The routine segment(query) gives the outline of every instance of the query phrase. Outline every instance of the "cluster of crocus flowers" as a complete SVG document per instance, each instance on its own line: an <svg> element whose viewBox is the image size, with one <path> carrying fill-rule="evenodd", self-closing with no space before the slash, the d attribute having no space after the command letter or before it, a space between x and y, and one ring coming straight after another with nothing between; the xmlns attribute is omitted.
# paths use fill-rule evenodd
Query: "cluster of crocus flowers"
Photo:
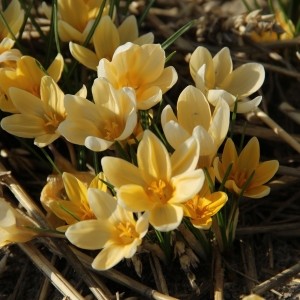
<svg viewBox="0 0 300 300"><path fill-rule="evenodd" d="M69 43L70 52L75 59L88 68L96 71L99 61L103 58L110 60L112 59L114 53L118 46L125 44L127 42L131 42L140 45L153 43L154 39L153 33L149 33L139 36L138 31L138 27L136 17L133 15L129 15L118 28L116 26L110 16L103 16L97 26L93 35L92 40L94 51L93 51L88 48L76 43L72 42Z"/></svg>
<svg viewBox="0 0 300 300"><path fill-rule="evenodd" d="M35 224L28 218L27 218L14 208L7 202L2 198L0 198L0 248L11 243L23 243L31 240L37 235L37 231L34 231Z"/></svg>
<svg viewBox="0 0 300 300"><path fill-rule="evenodd" d="M222 48L213 58L207 47L198 46L192 54L189 62L190 72L197 88L198 88L206 95L208 100L215 107L221 98L226 101L233 112L236 108L236 113L245 113L254 109L260 104L262 97L258 96L251 100L248 99L249 96L257 91L263 84L265 73L263 66L258 63L246 63L233 70L233 65L229 49L226 47ZM237 101L237 106L235 107Z"/></svg>
<svg viewBox="0 0 300 300"><path fill-rule="evenodd" d="M222 155L217 155L228 134L231 112L244 113L256 108L262 100L261 96L248 100L250 96L258 91L264 81L264 69L259 63L248 63L234 69L229 49L224 47L214 57L205 47L199 47L192 53L189 64L190 72L195 84L184 88L178 98L176 110L169 105L164 106L163 95L174 86L178 78L175 68L166 64L166 53L162 45L153 43L154 38L152 33L139 36L137 21L134 16L128 16L117 27L114 17L114 9L101 0L57 1L57 12L43 4L46 15L50 18L52 13L58 16L58 33L62 42L70 42L66 51L82 64L82 74L75 74L76 62L69 69L60 53L47 70L33 56L22 56L17 50L1 54L2 46L11 49L14 43L5 36L0 45L0 90L2 94L0 109L9 115L1 120L1 128L20 138L33 138L35 146L42 147L60 145L59 137L72 153L72 143L87 154L84 167L91 167L88 161L93 155L96 172L65 172L47 183L41 192L41 202L49 216L49 224L76 246L83 249L100 251L92 263L93 268L104 270L111 268L124 259L132 258L143 245L143 240L149 231L156 232L158 240L176 230L184 221L194 234L199 230L211 230L218 241L214 215L223 213L230 194L254 198L266 196L270 190L266 184L274 175L278 168L278 161L259 162L260 151L257 139L252 138L239 155L231 139L227 139ZM0 200L0 247L11 242L24 242L34 237L35 233L20 224L27 224L11 206ZM13 12L5 16L12 23L13 32L19 28L10 17ZM58 83L65 65L66 82ZM103 16L97 19L100 7L104 7ZM80 85L81 89L75 94L74 89ZM10 5L18 8L15 0ZM91 37L90 43L86 42L87 35ZM95 152L101 152L102 160ZM74 86L69 86L73 79L74 74ZM158 104L162 104L161 109L156 109ZM233 214L238 217L238 208ZM78 79L86 78L86 83ZM92 26L95 31L90 35Z"/></svg>

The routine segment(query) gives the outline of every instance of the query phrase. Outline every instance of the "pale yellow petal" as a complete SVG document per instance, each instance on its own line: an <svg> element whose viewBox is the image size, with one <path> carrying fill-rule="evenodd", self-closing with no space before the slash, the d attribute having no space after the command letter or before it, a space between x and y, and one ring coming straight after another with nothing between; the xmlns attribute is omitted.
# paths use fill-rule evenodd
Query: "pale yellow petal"
<svg viewBox="0 0 300 300"><path fill-rule="evenodd" d="M178 79L178 75L175 68L171 66L169 66L162 70L159 77L158 78L156 77L154 81L151 81L151 85L155 85L159 86L163 93L164 93L174 86ZM151 72L150 69L149 72ZM144 75L147 76L149 75Z"/></svg>
<svg viewBox="0 0 300 300"><path fill-rule="evenodd" d="M129 252L131 255L132 253L131 257L136 251L137 247L137 244L121 245L114 244L110 246L105 248L97 255L92 264L92 268L99 270L107 270L113 267L119 263L120 261L126 257L130 258Z"/></svg>
<svg viewBox="0 0 300 300"><path fill-rule="evenodd" d="M182 220L183 216L183 209L181 206L177 205L171 205L165 204L167 205L163 205L157 206L150 212L149 221L152 226L157 230L164 232L167 232L176 229L180 224Z"/></svg>
<svg viewBox="0 0 300 300"><path fill-rule="evenodd" d="M85 143L85 139L89 136L97 136L101 135L96 125L92 122L88 120L84 119L77 119L73 120L66 120L61 123L60 124L57 130L60 134L66 138L69 142L79 145L84 145Z"/></svg>
<svg viewBox="0 0 300 300"><path fill-rule="evenodd" d="M106 176L111 184L118 188L123 185L130 184L135 184L145 186L145 183L138 168L132 164L126 161L119 158L106 156L108 157L102 157L101 162L103 171Z"/></svg>
<svg viewBox="0 0 300 300"><path fill-rule="evenodd" d="M209 89L213 88L215 84L215 77L213 63L213 59L209 51L205 47L199 46L194 51L191 56L189 64L190 72L192 77L196 82L196 77L200 75L198 72L200 68L205 68L202 79L205 86Z"/></svg>
<svg viewBox="0 0 300 300"><path fill-rule="evenodd" d="M258 107L262 100L262 96L257 96L257 97L251 100L242 101L238 101L237 108L237 113L248 113L254 111ZM232 111L234 110L234 106L233 104L230 108L231 112Z"/></svg>
<svg viewBox="0 0 300 300"><path fill-rule="evenodd" d="M233 68L232 61L229 48L227 47L223 47L213 58L213 62L215 73L215 79L216 85L221 84L227 76L231 73Z"/></svg>
<svg viewBox="0 0 300 300"><path fill-rule="evenodd" d="M144 88L139 91L137 91L137 109L142 110L147 110L151 108L160 102L162 98L162 91L160 87L156 86L149 86L151 87Z"/></svg>
<svg viewBox="0 0 300 300"><path fill-rule="evenodd" d="M250 172L249 175L251 174L252 170L255 170L259 163L260 153L260 149L258 140L256 137L252 137L240 153L237 164L238 164L238 168L243 171L246 170Z"/></svg>
<svg viewBox="0 0 300 300"><path fill-rule="evenodd" d="M63 181L66 192L67 195L69 200L75 204L79 205L83 202L87 203L87 189L86 185L70 173L64 172L62 176Z"/></svg>
<svg viewBox="0 0 300 300"><path fill-rule="evenodd" d="M233 95L239 98L243 98L248 96L252 94L258 90L262 85L264 81L265 76L265 72L263 66L257 63L248 63L242 65L233 71L224 81L219 87L227 91Z"/></svg>
<svg viewBox="0 0 300 300"><path fill-rule="evenodd" d="M56 57L54 59L50 66L48 67L47 72L54 80L56 82L60 79L64 66L64 61L63 57L59 52Z"/></svg>
<svg viewBox="0 0 300 300"><path fill-rule="evenodd" d="M134 40L138 38L138 26L136 18L134 15L131 15L127 17L118 28L118 32L120 37L120 44L124 44L127 42L134 42Z"/></svg>
<svg viewBox="0 0 300 300"><path fill-rule="evenodd" d="M140 45L147 44L155 43L154 42L154 34L152 32L148 32L150 33L147 33L143 35L142 35L134 40L133 43Z"/></svg>
<svg viewBox="0 0 300 300"><path fill-rule="evenodd" d="M221 102L224 101L228 104L230 108L233 108L236 100L237 100L235 96L231 94L224 90L216 89L212 89L207 92L207 99L211 105L216 106Z"/></svg>
<svg viewBox="0 0 300 300"><path fill-rule="evenodd" d="M196 140L192 137L190 137L190 138L183 142L174 152L171 157L172 172L172 176L175 176L183 173L189 171L194 170L196 167L198 162L200 151L199 145Z"/></svg>
<svg viewBox="0 0 300 300"><path fill-rule="evenodd" d="M87 148L93 151L98 152L104 151L108 149L112 146L114 142L112 141L105 140L105 139L93 136L87 136L85 139L84 144Z"/></svg>
<svg viewBox="0 0 300 300"><path fill-rule="evenodd" d="M182 203L190 199L191 199L199 192L203 185L205 180L205 176L203 170L201 169L197 169L197 170L185 172L172 178L171 183L174 189L174 191L172 197L169 201L169 203Z"/></svg>
<svg viewBox="0 0 300 300"><path fill-rule="evenodd" d="M117 195L118 201L121 206L126 208L127 210L135 212L141 212L145 211L150 210L152 209L154 204L151 201L149 197L142 186L132 184L128 184L126 185L122 185L117 191Z"/></svg>
<svg viewBox="0 0 300 300"><path fill-rule="evenodd" d="M266 161L259 164L255 171L255 173L252 181L249 188L250 188L264 184L270 180L275 174L278 170L279 166L279 162L276 160L269 160L271 161Z"/></svg>
<svg viewBox="0 0 300 300"><path fill-rule="evenodd" d="M94 33L93 37L93 41L98 61L103 58L106 58L110 60L112 59L115 50L120 44L120 39L118 31L116 27L113 22L109 16L103 16L100 21Z"/></svg>
<svg viewBox="0 0 300 300"><path fill-rule="evenodd" d="M117 205L117 200L109 194L98 189L94 188L89 188L88 191L88 201L91 208L97 219L101 220L105 220L109 219L116 209Z"/></svg>
<svg viewBox="0 0 300 300"><path fill-rule="evenodd" d="M71 42L70 41L69 46L70 52L73 57L79 62L86 67L92 70L97 70L97 66L99 62L99 59L95 53L91 50L78 44Z"/></svg>
<svg viewBox="0 0 300 300"><path fill-rule="evenodd" d="M177 115L179 124L185 128L188 132L192 133L194 128L198 125L200 125L208 130L210 124L211 118L211 113L209 104L204 94L198 89L193 86L189 85L180 93L177 104Z"/></svg>
<svg viewBox="0 0 300 300"><path fill-rule="evenodd" d="M161 179L168 182L171 177L171 164L169 154L167 150L160 140L149 130L146 130L144 133L143 138L138 147L137 153L137 157L139 169L143 172L144 179L150 183L156 179Z"/></svg>
<svg viewBox="0 0 300 300"><path fill-rule="evenodd" d="M163 128L167 122L172 121L177 122L177 118L174 113L170 105L166 105L164 109L162 110L161 115L161 124Z"/></svg>
<svg viewBox="0 0 300 300"><path fill-rule="evenodd" d="M60 20L58 20L58 33L61 40L61 41L65 42L74 41L81 43L85 42L84 41L84 37L82 33L73 27L69 24L64 21Z"/></svg>
<svg viewBox="0 0 300 300"><path fill-rule="evenodd" d="M170 145L175 149L176 149L186 140L192 135L188 132L181 126L176 122L172 121L169 121L168 123L164 125L163 130L167 140Z"/></svg>
<svg viewBox="0 0 300 300"><path fill-rule="evenodd" d="M256 199L261 198L267 196L270 192L270 187L263 185L248 189L244 192L244 196L247 197Z"/></svg>
<svg viewBox="0 0 300 300"><path fill-rule="evenodd" d="M34 140L34 144L39 147L41 148L47 146L53 142L60 137L60 134L56 132L52 132L54 133L48 133L41 135L37 136Z"/></svg>
<svg viewBox="0 0 300 300"><path fill-rule="evenodd" d="M3 129L11 134L15 135L19 137L28 138L34 138L41 135L46 134L46 132L44 128L44 120L38 117L31 115L32 116L26 115L16 114L3 118L1 121L1 126Z"/></svg>
<svg viewBox="0 0 300 300"><path fill-rule="evenodd" d="M238 157L236 148L234 142L233 143L232 139L228 138L226 141L223 151L222 156L222 163L225 167L226 168L232 163L237 161ZM226 169L223 171L226 172Z"/></svg>
<svg viewBox="0 0 300 300"><path fill-rule="evenodd" d="M105 243L110 239L112 228L109 223L99 220L87 220L85 221L81 221L77 223L72 225L66 230L65 234L67 238L71 243L80 248L90 250L95 250L104 247Z"/></svg>
<svg viewBox="0 0 300 300"><path fill-rule="evenodd" d="M12 101L17 110L21 113L25 115L30 115L38 117L42 119L44 114L44 110L43 108L41 99L24 90L17 88L13 87L9 89L9 94Z"/></svg>

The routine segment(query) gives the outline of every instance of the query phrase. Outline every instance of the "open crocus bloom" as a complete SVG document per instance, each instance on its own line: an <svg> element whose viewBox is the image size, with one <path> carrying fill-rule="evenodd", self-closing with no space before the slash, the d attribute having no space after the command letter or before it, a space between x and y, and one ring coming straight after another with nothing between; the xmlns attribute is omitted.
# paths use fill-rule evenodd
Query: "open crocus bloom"
<svg viewBox="0 0 300 300"><path fill-rule="evenodd" d="M75 43L70 42L69 46L72 56L82 64L88 68L96 71L100 59L104 58L111 60L114 53L117 47L128 42L130 42L141 45L144 44L150 44L154 42L154 37L152 33L145 34L139 37L138 34L138 27L137 22L135 16L131 15L125 19L121 25L117 28L110 17L111 16L103 16L97 26L93 35L92 40L95 52L87 48Z"/></svg>
<svg viewBox="0 0 300 300"><path fill-rule="evenodd" d="M60 38L62 42L76 41L83 44L88 35L99 12L99 10L104 0L57 0L58 8L58 33ZM42 4L43 13L44 12L48 19L51 19L52 8L48 6L44 1ZM109 10L109 6L110 5L106 4L102 15L107 15Z"/></svg>
<svg viewBox="0 0 300 300"><path fill-rule="evenodd" d="M188 86L183 90L179 96L177 104L177 119L170 105L167 105L162 112L161 117L161 122L163 130L167 140L172 147L176 149L187 139L191 136L194 136L200 145L199 167L209 167L213 158L217 152L219 147L225 138L227 134L229 126L230 113L228 105L224 100L219 100L215 108L213 113L211 113L211 108L204 94L198 89L192 86Z"/></svg>
<svg viewBox="0 0 300 300"><path fill-rule="evenodd" d="M138 167L117 157L105 157L101 159L103 170L110 183L116 187L117 193L117 198L120 205L133 212L138 212L149 211L149 223L159 231L169 231L178 227L182 220L183 214L183 209L181 204L195 196L201 188L204 181L204 174L202 170L196 168L199 155L199 145L192 136L179 147L175 150L171 157L162 143L151 131L146 130L140 143L137 150L137 155Z"/></svg>
<svg viewBox="0 0 300 300"><path fill-rule="evenodd" d="M228 177L225 183L225 187L236 194L240 196L243 190L243 196L254 198L260 198L269 194L270 188L264 184L268 182L275 174L278 170L279 164L277 160L266 161L261 163L259 162L260 154L260 149L258 139L253 136L238 156L237 151L233 142L230 138L226 141L222 155L221 160L217 157L215 159L213 164L216 177L221 183L222 182L227 171L232 163L232 167Z"/></svg>
<svg viewBox="0 0 300 300"><path fill-rule="evenodd" d="M34 138L34 144L39 147L43 147L48 145L58 138L60 135L57 130L59 124L64 120L66 116L63 99L64 99L64 95L54 80L48 76L44 76L41 81L40 92L40 98L22 89L16 88L14 87L10 88L9 93L11 100L19 113L11 115L2 119L1 123L1 127L8 132L19 137L28 138Z"/></svg>
<svg viewBox="0 0 300 300"><path fill-rule="evenodd" d="M24 11L21 7L20 2L17 0L12 0L9 4L4 12L3 11L3 16L8 25L10 30L9 31L5 24L1 20L0 25L0 41L7 37L8 38L12 39L14 38L11 34L12 31L13 35L17 36L22 25L24 21L24 17L25 15Z"/></svg>
<svg viewBox="0 0 300 300"><path fill-rule="evenodd" d="M106 270L112 268L124 258L131 258L136 252L138 246L142 243L142 239L146 234L148 230L148 215L145 213L136 220L132 213L119 206L116 199L110 195L97 189L88 189L88 201L91 208L96 217L96 220L90 220L82 221L70 226L65 233L68 240L78 247L90 250L102 249L102 251L97 255L92 264L92 267L99 270Z"/></svg>
<svg viewBox="0 0 300 300"><path fill-rule="evenodd" d="M47 70L47 73L39 66L39 62L34 58L30 56L22 56L17 62L16 69L12 69L8 68L0 69L0 90L4 93L3 97L0 97L0 109L4 111L14 113L18 112L18 111L12 101L8 91L10 87L15 87L23 90L28 92L37 97L40 97L40 90L41 80L43 76L48 75L52 77L55 82L59 81L64 65L64 61L62 55L58 54L55 58L52 63Z"/></svg>
<svg viewBox="0 0 300 300"><path fill-rule="evenodd" d="M211 193L209 187L208 180L206 179L199 193L183 205L184 209L184 215L188 217L193 225L197 228L201 229L206 230L210 228L212 224L212 217L227 203L228 197L226 193L220 191ZM210 179L214 182L215 177L212 168L209 168Z"/></svg>
<svg viewBox="0 0 300 300"><path fill-rule="evenodd" d="M130 89L123 89L117 90L105 80L97 78L94 82L92 89L94 103L86 99L79 96L69 95L65 95L65 105L67 113L67 118L59 127L59 132L70 142L80 145L84 145L88 148L94 151L103 151L112 146L115 141L122 141L126 139L131 135L135 128L137 123L137 115L134 92Z"/></svg>
<svg viewBox="0 0 300 300"><path fill-rule="evenodd" d="M58 230L66 230L70 224L73 224L83 220L95 219L96 218L88 203L87 194L88 188L96 188L105 192L107 191L107 186L100 180L105 180L103 173L100 173L94 177L89 173L78 173L74 175L70 173L64 172L63 175L49 181L42 190L41 197L41 202L47 210L52 212L60 219L65 221L65 223L69 225L57 227Z"/></svg>
<svg viewBox="0 0 300 300"><path fill-rule="evenodd" d="M0 248L11 243L21 243L26 242L34 238L37 234L37 232L28 228L29 227L35 227L35 224L25 217L2 198L0 198Z"/></svg>
<svg viewBox="0 0 300 300"><path fill-rule="evenodd" d="M231 110L233 110L235 101L238 100L238 108L240 103L244 103L243 112L253 110L261 101L260 95L251 101L247 101L247 97L256 92L260 88L264 81L265 73L263 66L257 63L247 63L242 65L234 70L229 50L226 46L218 52L213 58L210 52L204 47L199 46L192 54L189 65L191 75L196 85L202 92L206 94L209 101L214 105L220 94L220 90L225 91L231 95L222 98L226 100L228 99Z"/></svg>
<svg viewBox="0 0 300 300"><path fill-rule="evenodd" d="M116 89L127 87L133 88L136 93L137 108L140 110L145 110L149 109L161 101L163 93L167 92L175 83L177 80L177 73L173 67L164 68L165 62L165 52L159 44L155 44L137 45L129 42L116 49L111 61L104 58L100 60L97 70L98 70L98 77L107 79Z"/></svg>

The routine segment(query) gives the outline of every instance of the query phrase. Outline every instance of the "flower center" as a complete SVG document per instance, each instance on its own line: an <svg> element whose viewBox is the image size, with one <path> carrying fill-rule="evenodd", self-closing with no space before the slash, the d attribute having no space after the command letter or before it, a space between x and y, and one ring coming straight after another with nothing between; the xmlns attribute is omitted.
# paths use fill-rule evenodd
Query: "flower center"
<svg viewBox="0 0 300 300"><path fill-rule="evenodd" d="M249 177L247 170L237 170L235 173L228 177L233 180L239 188L242 188L245 184Z"/></svg>
<svg viewBox="0 0 300 300"><path fill-rule="evenodd" d="M60 123L64 120L64 117L59 114L56 113L52 111L51 111L44 113L45 122L45 126L48 132L51 133L55 132Z"/></svg>
<svg viewBox="0 0 300 300"><path fill-rule="evenodd" d="M135 227L133 224L128 221L126 222L121 222L117 225L118 237L121 244L129 244L133 242L134 240L135 239L139 237L139 234L136 232Z"/></svg>
<svg viewBox="0 0 300 300"><path fill-rule="evenodd" d="M110 141L112 141L116 138L120 136L121 132L121 128L120 124L119 124L115 121L110 121L106 120L105 122L104 129L104 139Z"/></svg>
<svg viewBox="0 0 300 300"><path fill-rule="evenodd" d="M166 204L170 199L172 195L173 191L173 189L170 185L170 184L160 179L157 181L155 181L151 182L150 186L148 186L147 191L148 189L148 193L152 201L155 202L162 204Z"/></svg>

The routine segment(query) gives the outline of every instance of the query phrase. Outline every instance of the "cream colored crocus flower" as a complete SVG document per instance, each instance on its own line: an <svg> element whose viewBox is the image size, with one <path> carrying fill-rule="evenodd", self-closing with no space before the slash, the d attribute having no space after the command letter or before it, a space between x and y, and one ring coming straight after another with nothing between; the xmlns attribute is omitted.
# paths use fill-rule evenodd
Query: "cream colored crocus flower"
<svg viewBox="0 0 300 300"><path fill-rule="evenodd" d="M134 89L136 93L137 108L140 110L145 110L149 109L161 101L163 93L167 92L177 81L177 74L174 67L170 67L164 68L165 62L165 52L159 44L155 44L137 45L130 42L118 47L114 53L111 61L104 58L100 60L97 70L98 70L98 78L104 78L107 80L117 89L125 87L129 87Z"/></svg>
<svg viewBox="0 0 300 300"><path fill-rule="evenodd" d="M14 208L7 202L2 198L0 198L0 248L11 243L21 243L26 242L33 239L38 233L32 229L32 230L28 227L34 228L35 224L33 223Z"/></svg>
<svg viewBox="0 0 300 300"><path fill-rule="evenodd" d="M65 105L67 113L67 119L59 126L58 130L66 139L72 143L80 145L84 145L89 149L96 151L103 151L112 146L115 141L125 141L133 132L137 123L137 114L135 102L135 96L133 91L129 89L123 89L117 90L105 80L100 79L96 79L93 84L92 89L93 98L94 102L78 96L68 95L65 96Z"/></svg>
<svg viewBox="0 0 300 300"><path fill-rule="evenodd" d="M96 218L88 203L87 194L88 188L96 188L105 192L107 192L107 186L100 180L105 180L105 177L103 173L99 173L98 175L93 177L90 173L76 173L75 175L65 172L55 180L51 180L46 184L41 193L41 201L43 205L48 211L53 213L60 219L69 225L57 227L58 230L66 230L68 226L83 220L95 219Z"/></svg>
<svg viewBox="0 0 300 300"><path fill-rule="evenodd" d="M207 99L214 105L216 105L217 100L221 97L227 101L231 110L233 110L235 101L238 100L237 112L245 112L253 110L261 101L261 96L259 96L250 101L248 101L247 97L256 92L263 84L265 73L263 66L257 63L246 63L233 70L233 65L229 49L226 47L222 48L213 58L209 50L204 47L198 46L191 56L189 65L191 75L196 85L201 91L207 95Z"/></svg>
<svg viewBox="0 0 300 300"><path fill-rule="evenodd" d="M220 100L212 113L210 105L205 96L200 90L192 86L188 86L180 93L177 103L177 118L175 115L170 105L167 105L162 112L161 117L161 122L163 130L167 140L172 147L176 149L187 139L192 136L194 136L200 145L199 167L209 167L220 146L227 134L229 126L230 112L228 104L224 100Z"/></svg>
<svg viewBox="0 0 300 300"><path fill-rule="evenodd" d="M138 167L117 157L106 157L102 158L102 165L104 173L111 184L115 186L117 193L117 197L119 204L128 210L135 212L141 212L145 211L149 212L149 223L156 229L160 231L169 231L177 228L181 222L183 217L183 211L182 204L196 195L202 186L204 181L204 174L202 170L196 169L199 153L199 146L193 137L187 140L179 147L175 151L171 157L162 143L151 131L145 130L143 137L137 149L137 157Z"/></svg>
<svg viewBox="0 0 300 300"><path fill-rule="evenodd" d="M184 204L184 215L189 218L194 227L201 229L206 230L210 228L212 224L212 217L227 203L228 197L226 193L220 191L211 193L209 187L208 180L206 179L199 193L191 199ZM213 172L210 167L210 179L214 182L215 177Z"/></svg>
<svg viewBox="0 0 300 300"><path fill-rule="evenodd" d="M24 90L14 87L10 88L9 93L11 100L19 113L11 115L2 119L1 126L4 130L19 137L28 138L34 138L34 144L40 147L45 147L61 136L57 129L59 124L66 118L66 114L64 106L64 95L54 80L48 76L44 76L41 81L40 92L40 98Z"/></svg>
<svg viewBox="0 0 300 300"><path fill-rule="evenodd" d="M95 220L82 221L70 226L67 230L65 234L68 240L77 247L89 250L93 250L102 249L100 253L93 259L92 268L99 270L106 270L112 268L123 259L133 257L142 241L148 230L148 217L145 213L136 220L133 213L119 206L116 199L110 195L100 190L92 188L88 190L88 201L91 208L96 217Z"/></svg>
<svg viewBox="0 0 300 300"><path fill-rule="evenodd" d="M20 2L17 0L12 0L7 7L3 13L3 16L5 20L9 27L9 29L1 20L0 25L0 41L1 41L5 38L13 39L14 37L18 36L19 31L24 21L25 12L24 11L21 7ZM11 33L13 33L13 37Z"/></svg>
<svg viewBox="0 0 300 300"><path fill-rule="evenodd" d="M221 159L216 157L213 164L216 177L220 182L222 182L226 173L232 163L232 167L228 177L225 183L225 187L230 191L240 196L243 190L243 196L251 198L260 198L268 195L271 188L265 185L275 174L278 170L279 164L277 160L271 160L263 162L259 162L260 156L260 149L258 140L256 137L252 137L238 156L237 151L233 142L230 138L226 141Z"/></svg>
<svg viewBox="0 0 300 300"><path fill-rule="evenodd" d="M58 20L58 33L61 41L65 42L74 41L78 42L83 45L88 35L99 12L99 10L104 0L57 0L58 8L58 12L57 10ZM42 9L48 19L51 19L52 8L48 6L44 1L42 4ZM107 15L109 11L109 4L105 4L105 7L103 11L102 15Z"/></svg>
<svg viewBox="0 0 300 300"><path fill-rule="evenodd" d="M88 68L96 71L99 63L100 59L104 58L111 60L115 51L117 47L128 42L130 42L141 45L144 44L149 44L153 43L154 39L153 33L145 34L139 37L138 34L138 27L135 15L131 15L126 18L118 28L116 26L113 22L110 16L103 16L97 26L93 35L92 40L94 51L75 43L70 42L69 46L71 54L75 59Z"/></svg>
<svg viewBox="0 0 300 300"><path fill-rule="evenodd" d="M24 90L28 92L37 97L40 97L40 91L41 80L43 76L47 75L51 76L56 83L60 78L64 65L64 61L62 55L58 54L53 61L49 67L46 71L41 67L39 62L34 58L30 56L22 56L17 62L16 69L12 69L8 68L0 69L0 89L6 97L0 97L0 109L4 111L14 113L19 112L14 105L8 92L9 88L14 87Z"/></svg>

